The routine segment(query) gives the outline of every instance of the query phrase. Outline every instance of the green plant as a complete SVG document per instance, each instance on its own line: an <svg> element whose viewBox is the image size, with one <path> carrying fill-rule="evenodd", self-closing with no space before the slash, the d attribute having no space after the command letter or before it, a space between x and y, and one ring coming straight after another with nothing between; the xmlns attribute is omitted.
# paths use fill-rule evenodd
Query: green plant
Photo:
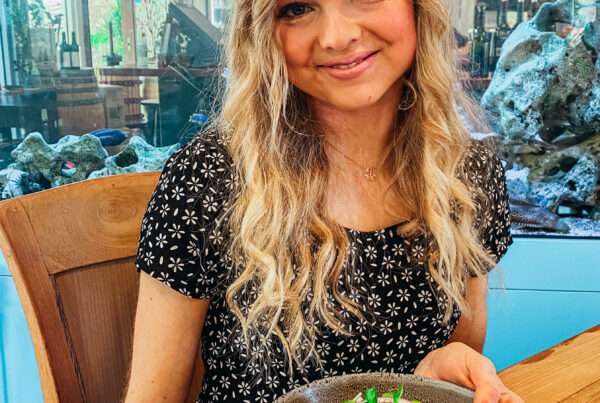
<svg viewBox="0 0 600 403"><path fill-rule="evenodd" d="M140 0L136 7L136 22L137 28L143 30L145 34L149 56L151 59L156 57L156 50L160 45L161 39L164 31L167 15L167 10L168 0Z"/></svg>
<svg viewBox="0 0 600 403"><path fill-rule="evenodd" d="M115 0L112 4L107 4L103 7L108 7L110 12L105 14L101 17L101 21L98 21L95 26L95 30L92 30L91 41L91 45L93 49L99 50L103 47L108 46L109 40L109 25L112 21L114 52L117 54L123 54L123 37L121 29L122 23L121 9L119 1Z"/></svg>
<svg viewBox="0 0 600 403"><path fill-rule="evenodd" d="M10 24L12 29L14 40L15 60L13 60L13 69L18 74L19 80L19 84L24 85L29 81L33 67L31 55L31 41L29 27L29 10L26 0L17 0L12 3L9 10Z"/></svg>
<svg viewBox="0 0 600 403"><path fill-rule="evenodd" d="M44 17L48 14L46 10L45 6L42 0L31 0L28 4L28 9L31 17L32 27L40 27L44 26Z"/></svg>

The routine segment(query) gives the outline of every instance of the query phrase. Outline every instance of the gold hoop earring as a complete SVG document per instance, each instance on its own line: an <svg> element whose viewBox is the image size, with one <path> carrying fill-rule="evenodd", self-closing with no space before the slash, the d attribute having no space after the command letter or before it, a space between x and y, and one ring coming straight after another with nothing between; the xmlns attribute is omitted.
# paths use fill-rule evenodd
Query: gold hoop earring
<svg viewBox="0 0 600 403"><path fill-rule="evenodd" d="M417 92L413 84L408 80L403 78L402 80L404 84L408 86L412 93L412 97L408 96L408 98L406 95L406 90L401 101L398 106L398 110L402 111L406 111L411 109L416 104L417 100ZM409 104L409 101L407 101L407 98L410 100L411 97L412 99Z"/></svg>

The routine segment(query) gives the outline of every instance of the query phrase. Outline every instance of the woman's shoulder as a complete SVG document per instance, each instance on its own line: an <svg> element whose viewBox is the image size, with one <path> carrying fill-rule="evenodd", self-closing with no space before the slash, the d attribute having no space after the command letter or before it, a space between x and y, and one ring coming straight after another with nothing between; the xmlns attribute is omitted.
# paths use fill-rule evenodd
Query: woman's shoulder
<svg viewBox="0 0 600 403"><path fill-rule="evenodd" d="M487 188L497 186L505 180L505 173L503 164L494 146L487 143L481 140L475 139L471 139L465 156L463 166L465 174L470 181L475 185L480 187Z"/></svg>
<svg viewBox="0 0 600 403"><path fill-rule="evenodd" d="M231 166L224 143L212 131L199 134L171 155L164 166L155 189L148 204L142 221L140 238L136 260L137 270L146 272L185 295L197 298L208 298L218 291L223 278L228 274L221 261L227 258L220 251L225 236L222 231L215 226L216 221L224 210L232 184Z"/></svg>
<svg viewBox="0 0 600 403"><path fill-rule="evenodd" d="M230 156L222 136L217 131L212 130L199 133L171 155L166 162L164 171L187 171L201 174L210 179L223 176L230 173L232 164Z"/></svg>
<svg viewBox="0 0 600 403"><path fill-rule="evenodd" d="M511 231L511 214L506 176L504 166L500 157L494 146L489 145L482 141L473 139L467 156L465 160L465 173L472 183L483 192L484 198L480 198L478 193L475 197L478 211L474 225L479 229L482 243L494 258L497 263L513 242ZM488 271L494 267L488 267Z"/></svg>
<svg viewBox="0 0 600 403"><path fill-rule="evenodd" d="M168 188L175 192L179 192L189 197L195 197L208 194L217 199L222 199L228 192L232 190L234 185L233 164L224 141L218 132L212 130L199 133L170 156L165 163L158 184L158 188L163 191Z"/></svg>

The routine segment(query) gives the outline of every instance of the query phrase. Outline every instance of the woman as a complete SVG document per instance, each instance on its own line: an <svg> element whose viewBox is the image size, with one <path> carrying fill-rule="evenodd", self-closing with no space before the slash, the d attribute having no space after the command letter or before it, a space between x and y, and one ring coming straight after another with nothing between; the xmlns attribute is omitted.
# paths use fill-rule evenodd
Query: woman
<svg viewBox="0 0 600 403"><path fill-rule="evenodd" d="M180 402L186 397L199 336L205 368L204 387L197 401L270 402L294 388L320 378L344 373L374 371L414 373L455 382L476 390L476 402L521 402L499 381L492 363L481 355L486 330L486 275L512 243L504 171L498 158L481 143L471 140L455 110L472 108L456 82L454 38L444 0L309 0L301 3L288 0L236 0L227 47L230 74L222 108L213 125L173 155L166 164L143 220L137 267L142 273L127 403L153 401Z"/></svg>

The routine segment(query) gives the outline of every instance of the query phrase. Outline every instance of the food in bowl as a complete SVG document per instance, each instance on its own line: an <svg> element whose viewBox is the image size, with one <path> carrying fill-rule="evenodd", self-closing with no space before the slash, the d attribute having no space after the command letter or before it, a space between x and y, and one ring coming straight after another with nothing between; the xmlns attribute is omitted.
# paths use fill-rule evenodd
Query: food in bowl
<svg viewBox="0 0 600 403"><path fill-rule="evenodd" d="M383 393L382 396L378 396L377 390L373 387L369 388L355 396L354 398L349 400L345 400L340 403L422 403L418 400L414 400L410 401L402 398L404 391L403 385L400 385L396 390Z"/></svg>

